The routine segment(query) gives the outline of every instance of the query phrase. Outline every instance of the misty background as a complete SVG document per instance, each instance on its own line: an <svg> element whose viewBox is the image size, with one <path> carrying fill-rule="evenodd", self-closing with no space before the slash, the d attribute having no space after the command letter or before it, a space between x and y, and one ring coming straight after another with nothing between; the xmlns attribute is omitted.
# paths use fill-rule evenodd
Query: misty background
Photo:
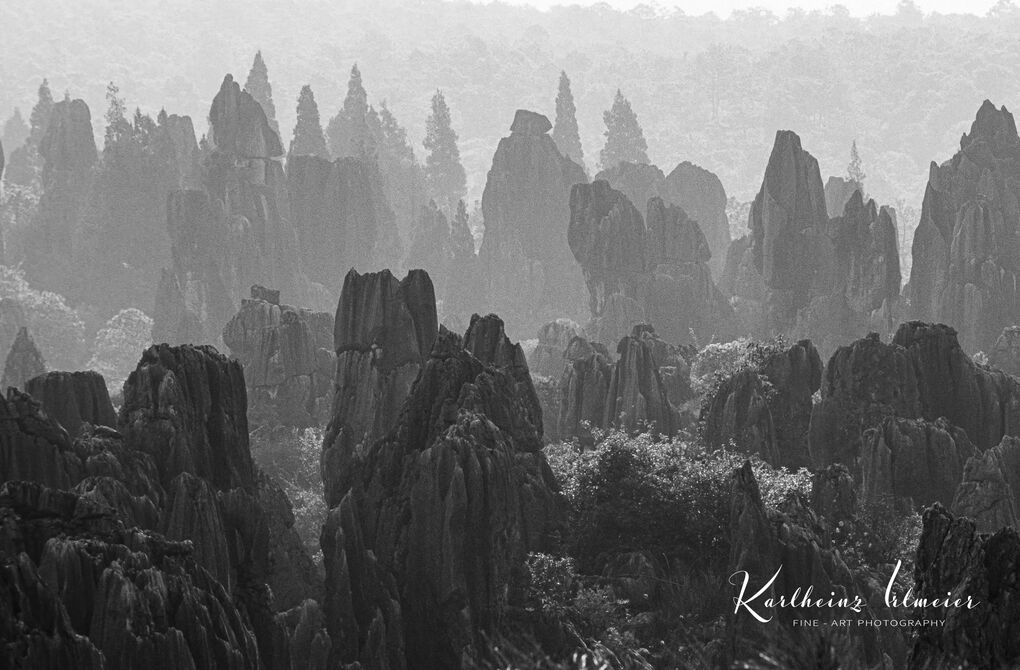
<svg viewBox="0 0 1020 670"><path fill-rule="evenodd" d="M794 129L820 163L822 175L845 175L851 141L856 140L867 175L868 194L880 202L901 206L901 223L911 226L903 206L919 207L930 162L952 154L983 98L1011 107L1018 91L1020 9L1010 2L999 2L985 15L924 13L917 5L902 1L894 14L858 18L838 4L825 11L790 10L781 16L755 9L735 11L725 20L711 14L691 17L671 8L644 6L622 11L605 4L551 8L423 0L416 2L291 1L137 2L47 0L0 3L0 24L9 27L0 45L0 122L18 108L27 119L42 79L48 77L56 100L66 91L90 104L97 138L103 135L106 84L115 82L131 111L136 107L154 116L160 109L194 118L198 134L206 132L208 101L227 70L243 80L256 50L261 50L267 64L283 140L288 143L294 126L296 101L301 85L312 85L325 123L341 106L352 64L357 63L371 104L385 100L420 156L431 95L442 88L450 107L467 177L469 202L480 197L493 150L517 108L529 108L552 116L559 72L564 69L571 78L587 169L593 175L605 128L601 117L619 87L631 102L648 142L650 161L663 166L688 159L720 175L728 194L746 202L756 192L777 129Z"/></svg>

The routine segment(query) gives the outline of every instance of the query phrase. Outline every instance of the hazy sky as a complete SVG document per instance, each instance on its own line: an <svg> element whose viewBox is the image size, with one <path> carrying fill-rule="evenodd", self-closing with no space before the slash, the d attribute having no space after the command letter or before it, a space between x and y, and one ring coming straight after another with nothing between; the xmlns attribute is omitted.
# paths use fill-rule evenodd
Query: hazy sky
<svg viewBox="0 0 1020 670"><path fill-rule="evenodd" d="M795 1L785 0L499 0L508 4L529 5L543 9L558 5L570 4L591 5L601 1L619 9L630 9L642 4L667 8L681 8L686 14L698 15L713 11L722 18L735 9L745 9L751 7L762 7L782 16L790 7L799 7L809 10L823 10L835 4L842 4L854 15L859 16L877 13L890 14L895 12L899 0L799 0ZM995 0L971 0L964 2L957 0L914 0L924 12L985 14L990 7L995 4ZM484 4L493 0L471 0Z"/></svg>

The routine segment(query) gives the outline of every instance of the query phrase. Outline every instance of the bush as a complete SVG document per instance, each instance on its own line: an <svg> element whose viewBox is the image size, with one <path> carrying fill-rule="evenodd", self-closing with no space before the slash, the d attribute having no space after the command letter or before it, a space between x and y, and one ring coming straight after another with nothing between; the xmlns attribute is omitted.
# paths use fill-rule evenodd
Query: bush
<svg viewBox="0 0 1020 670"><path fill-rule="evenodd" d="M135 369L143 351L151 344L152 319L138 309L131 308L122 310L112 317L96 335L92 357L87 366L103 375L112 394L120 391L128 375Z"/></svg>
<svg viewBox="0 0 1020 670"><path fill-rule="evenodd" d="M29 332L44 358L49 369L72 371L82 369L87 359L87 347L85 339L85 325L77 312L69 307L62 296L48 291L38 291L30 287L21 270L0 265L0 299L11 299L21 306Z"/></svg>

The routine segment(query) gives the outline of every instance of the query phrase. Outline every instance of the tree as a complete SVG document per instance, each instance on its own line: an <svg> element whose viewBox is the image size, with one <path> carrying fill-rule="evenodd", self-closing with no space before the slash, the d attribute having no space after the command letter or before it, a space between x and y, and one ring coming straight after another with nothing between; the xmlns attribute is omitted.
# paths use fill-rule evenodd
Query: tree
<svg viewBox="0 0 1020 670"><path fill-rule="evenodd" d="M561 71L559 81L559 88L555 103L556 108L555 121L552 134L553 139L562 154L582 166L584 162L583 154L576 117L576 109L570 85L570 81L565 71Z"/></svg>
<svg viewBox="0 0 1020 670"><path fill-rule="evenodd" d="M144 351L151 343L152 319L136 308L128 308L120 311L108 320L104 327L99 330L95 338L92 357L87 366L103 375L111 391L115 393L121 390L124 382L137 364L139 352Z"/></svg>
<svg viewBox="0 0 1020 670"><path fill-rule="evenodd" d="M426 136L423 144L427 152L425 169L426 177L432 198L441 203L451 211L455 208L457 201L466 194L466 174L461 162L457 144L458 136L452 128L450 111L442 91L438 90L432 98L431 113L426 122Z"/></svg>
<svg viewBox="0 0 1020 670"><path fill-rule="evenodd" d="M244 88L261 106L272 129L279 135L279 127L275 115L275 107L272 100L272 91L268 76L267 68L260 51L257 51L246 81Z"/></svg>
<svg viewBox="0 0 1020 670"><path fill-rule="evenodd" d="M856 139L852 143L850 155L850 161L847 168L847 173L850 180L856 183L859 187L863 189L864 181L866 175L863 170L863 166L856 144Z"/></svg>
<svg viewBox="0 0 1020 670"><path fill-rule="evenodd" d="M106 98L108 106L105 118L107 124L105 134L104 153L109 151L122 140L131 136L133 127L126 117L126 107L124 99L119 96L119 89L113 82L109 82L106 91Z"/></svg>
<svg viewBox="0 0 1020 670"><path fill-rule="evenodd" d="M338 114L330 120L327 131L329 138L329 147L334 157L373 155L375 150L368 124L369 108L366 91L363 85L360 70L355 62L351 70L347 93L342 107Z"/></svg>
<svg viewBox="0 0 1020 670"><path fill-rule="evenodd" d="M54 103L47 79L44 79L38 90L38 100L36 104L33 108L30 117L30 139L37 148L48 127L52 114Z"/></svg>
<svg viewBox="0 0 1020 670"><path fill-rule="evenodd" d="M605 135L606 141L600 155L601 168L606 169L614 167L622 161L645 164L649 163L647 153L647 144L637 118L629 102L618 88L611 109L604 112L603 117L606 127Z"/></svg>
<svg viewBox="0 0 1020 670"><path fill-rule="evenodd" d="M309 85L304 85L299 95L296 112L297 118L293 133L293 138L290 146L289 155L315 155L328 160L330 158L321 124L319 110L312 90Z"/></svg>
<svg viewBox="0 0 1020 670"><path fill-rule="evenodd" d="M6 151L11 152L22 146L29 136L30 131L29 127L21 115L20 109L15 108L13 115L5 122L2 135L2 143Z"/></svg>
<svg viewBox="0 0 1020 670"><path fill-rule="evenodd" d="M38 90L38 99L30 114L28 137L21 146L13 150L8 158L4 178L7 183L27 187L38 187L42 168L42 160L38 153L38 147L50 123L54 103L48 80L44 79Z"/></svg>

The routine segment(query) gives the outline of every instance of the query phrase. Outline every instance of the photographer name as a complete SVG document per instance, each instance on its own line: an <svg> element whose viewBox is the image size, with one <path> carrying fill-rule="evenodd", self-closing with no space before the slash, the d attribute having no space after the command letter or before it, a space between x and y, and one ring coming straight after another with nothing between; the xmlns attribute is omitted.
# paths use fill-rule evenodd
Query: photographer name
<svg viewBox="0 0 1020 670"><path fill-rule="evenodd" d="M734 599L734 614L739 613L742 608L761 623L768 623L775 615L763 616L762 612L779 608L794 608L805 609L812 608L845 609L858 613L862 612L866 604L859 595L837 597L833 590L828 597L817 598L813 596L814 587L810 585L804 588L798 586L790 596L767 595L780 575L784 566L780 565L768 581L752 595L747 595L751 575L746 571L737 571L730 575L728 582L735 586L740 583L740 593ZM894 592L894 584L902 566L902 561L898 561L886 586L884 600L887 607L923 608L927 607L958 608L974 609L980 603L969 596L962 598L955 597L948 591L944 598L916 598L911 587L901 597ZM920 625L920 621L936 622L945 620L861 620L859 625L865 625L869 622L901 622L905 625ZM837 621L853 622L851 618ZM801 619L806 622L816 620ZM938 625L933 622L926 625Z"/></svg>

